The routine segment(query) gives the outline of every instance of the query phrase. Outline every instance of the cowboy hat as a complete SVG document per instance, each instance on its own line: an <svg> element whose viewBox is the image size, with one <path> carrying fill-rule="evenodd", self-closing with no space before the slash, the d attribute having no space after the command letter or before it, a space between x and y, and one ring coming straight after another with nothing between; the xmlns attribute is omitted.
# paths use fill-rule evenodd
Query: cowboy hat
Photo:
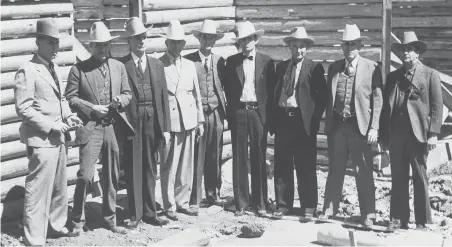
<svg viewBox="0 0 452 247"><path fill-rule="evenodd" d="M160 37L163 37L167 39L174 40L185 40L186 39L184 30L182 26L179 21L180 20L171 20L169 24L168 29L166 35L161 35L159 34Z"/></svg>
<svg viewBox="0 0 452 247"><path fill-rule="evenodd" d="M38 36L44 36L53 38L58 39L60 38L58 25L56 19L48 17L47 18L43 18L38 20L36 26L36 31L35 35Z"/></svg>
<svg viewBox="0 0 452 247"><path fill-rule="evenodd" d="M193 30L193 34L195 37L199 39L200 34L207 34L216 35L216 40L220 39L225 35L222 33L217 33L217 29L216 24L213 20L210 20L206 19L203 23L201 29L202 30Z"/></svg>
<svg viewBox="0 0 452 247"><path fill-rule="evenodd" d="M402 43L394 43L393 42L392 47L395 51L399 51L404 47L409 46L413 46L417 48L421 54L427 51L427 46L425 42L419 41L414 31L406 31L408 32L404 32L404 36L402 40Z"/></svg>
<svg viewBox="0 0 452 247"><path fill-rule="evenodd" d="M355 24L346 24L343 34L343 35L342 39L339 40L344 41L352 41L366 39L368 38L365 36L361 36L361 33L357 25Z"/></svg>
<svg viewBox="0 0 452 247"><path fill-rule="evenodd" d="M251 22L247 21L240 23L238 23L237 28L238 33L236 38L234 39L237 41L241 39L245 38L249 36L255 35L259 38L264 34L264 30L258 30L256 31L254 26Z"/></svg>
<svg viewBox="0 0 452 247"><path fill-rule="evenodd" d="M94 43L104 43L112 40L119 37L120 36L111 36L110 32L103 22L99 21L93 23L90 29L89 34L89 40L87 41Z"/></svg>
<svg viewBox="0 0 452 247"><path fill-rule="evenodd" d="M136 35L140 35L147 32L148 31L152 28L152 25L146 29L142 22L138 17L131 17L125 22L124 26L125 32L126 33L121 36L126 38L131 37Z"/></svg>
<svg viewBox="0 0 452 247"><path fill-rule="evenodd" d="M283 40L287 45L292 40L300 40L304 41L307 45L312 45L314 44L314 40L310 37L308 36L306 31L304 27L297 27L292 31L291 35L284 38Z"/></svg>

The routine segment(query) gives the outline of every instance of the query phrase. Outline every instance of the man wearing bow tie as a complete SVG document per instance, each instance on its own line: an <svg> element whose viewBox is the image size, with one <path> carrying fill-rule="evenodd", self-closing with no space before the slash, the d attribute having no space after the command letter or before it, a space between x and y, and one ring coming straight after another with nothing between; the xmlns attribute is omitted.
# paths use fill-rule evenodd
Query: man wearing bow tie
<svg viewBox="0 0 452 247"><path fill-rule="evenodd" d="M231 132L233 151L233 183L236 211L235 216L244 215L246 209L250 206L262 217L266 216L267 190L266 153L267 134L272 125L270 116L270 110L273 105L274 89L276 80L274 63L271 58L263 54L256 52L255 47L259 39L264 34L263 30L256 31L252 23L248 21L239 24L237 41L241 48L242 52L229 57L226 64L224 86L226 97L228 103L227 114L228 121ZM250 157L252 197L250 201L248 174L248 136L250 140Z"/></svg>

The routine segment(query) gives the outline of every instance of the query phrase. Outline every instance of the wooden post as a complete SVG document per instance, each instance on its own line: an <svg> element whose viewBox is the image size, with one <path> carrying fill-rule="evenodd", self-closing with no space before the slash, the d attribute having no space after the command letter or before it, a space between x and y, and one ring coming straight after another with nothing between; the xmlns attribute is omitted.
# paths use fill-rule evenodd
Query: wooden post
<svg viewBox="0 0 452 247"><path fill-rule="evenodd" d="M135 16L141 19L142 21L142 14L143 10L142 8L143 4L142 0L129 0L129 17L131 17Z"/></svg>
<svg viewBox="0 0 452 247"><path fill-rule="evenodd" d="M390 72L391 54L391 36L392 32L391 28L392 18L392 0L383 0L383 20L382 35L383 39L382 50L382 73L383 77L382 78L383 86L385 86L386 82L386 75Z"/></svg>

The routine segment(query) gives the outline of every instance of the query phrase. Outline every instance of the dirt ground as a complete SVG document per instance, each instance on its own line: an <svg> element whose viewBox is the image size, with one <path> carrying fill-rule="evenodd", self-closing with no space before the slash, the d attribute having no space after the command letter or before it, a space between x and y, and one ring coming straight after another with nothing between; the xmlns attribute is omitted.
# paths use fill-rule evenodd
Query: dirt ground
<svg viewBox="0 0 452 247"><path fill-rule="evenodd" d="M233 217L234 207L232 201L233 196L232 181L232 159L223 164L223 184L220 196L228 201L224 208L214 206L209 208L201 207L199 216L193 217L179 214L179 221L171 222L167 227L157 227L141 223L137 230L130 231L127 235L114 234L102 227L101 206L98 199L87 203L87 226L92 230L79 237L71 238L48 239L47 245L68 246L101 246L108 245L121 246L125 245L142 246L152 245L161 240L184 229L196 227L213 239L219 239L229 236L239 235L241 226L252 221L258 221L267 225L271 224L271 219L258 218L251 214L240 217ZM430 175L430 193L434 224L429 226L429 230L452 236L452 177L450 173L445 175L444 170L448 171L451 165L450 163L437 172L433 171ZM353 172L348 169L344 184L342 201L340 207L340 216L347 218L356 218L359 214L358 200L354 177L350 176ZM377 224L386 225L389 218L389 207L391 183L389 178L378 178L375 173L376 193ZM21 240L22 232L17 222L2 226L1 233L1 245L16 246L22 245ZM270 147L268 153L268 165L269 169L268 188L270 205L269 214L274 208L274 182L272 177L273 151ZM317 170L319 199L318 210L322 209L324 190L328 168L319 166ZM119 224L123 224L128 217L127 206L127 199L124 194L126 190L122 190L119 197L117 211ZM414 229L413 192L411 188L410 193L411 216L410 227ZM295 192L295 207L299 207L298 196ZM157 201L161 202L160 193L157 194ZM160 187L155 191L160 192Z"/></svg>

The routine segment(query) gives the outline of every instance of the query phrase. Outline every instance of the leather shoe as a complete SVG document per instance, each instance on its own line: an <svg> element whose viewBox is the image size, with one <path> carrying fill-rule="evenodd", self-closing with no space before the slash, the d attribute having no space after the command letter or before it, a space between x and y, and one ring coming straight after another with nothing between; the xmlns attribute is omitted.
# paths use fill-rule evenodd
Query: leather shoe
<svg viewBox="0 0 452 247"><path fill-rule="evenodd" d="M245 210L243 209L238 209L240 210L236 210L236 213L235 211L234 216L236 216L236 217L245 215Z"/></svg>
<svg viewBox="0 0 452 247"><path fill-rule="evenodd" d="M136 229L138 226L140 222L141 221L131 220L127 223L126 228L129 229Z"/></svg>
<svg viewBox="0 0 452 247"><path fill-rule="evenodd" d="M107 222L107 226L106 228L111 231L115 233L122 234L127 234L127 230L123 227L118 226L115 224L111 222Z"/></svg>
<svg viewBox="0 0 452 247"><path fill-rule="evenodd" d="M185 214L191 216L198 216L198 211L197 209L193 207L188 207L190 208L183 208L177 209L177 212Z"/></svg>
<svg viewBox="0 0 452 247"><path fill-rule="evenodd" d="M75 237L80 236L80 232L71 232L65 227L64 226L61 230L61 231L56 232L54 231L51 233L49 233L49 238L53 238L68 237Z"/></svg>
<svg viewBox="0 0 452 247"><path fill-rule="evenodd" d="M307 212L303 215L305 216L301 216L299 219L299 222L304 223L310 222L314 220L314 217L313 213L309 212Z"/></svg>
<svg viewBox="0 0 452 247"><path fill-rule="evenodd" d="M178 221L178 218L176 212L170 211L166 211L165 214L167 218L173 221Z"/></svg>
<svg viewBox="0 0 452 247"><path fill-rule="evenodd" d="M221 199L217 198L218 199L208 198L208 200L207 200L209 205L211 206L214 205L219 206L223 206L225 203L225 201Z"/></svg>
<svg viewBox="0 0 452 247"><path fill-rule="evenodd" d="M329 219L329 216L323 213L320 213L317 218L319 219L317 220L326 221Z"/></svg>
<svg viewBox="0 0 452 247"><path fill-rule="evenodd" d="M388 228L392 230L405 229L407 230L408 228L408 224L407 222L403 222L400 220L396 219L391 221L390 222Z"/></svg>
<svg viewBox="0 0 452 247"><path fill-rule="evenodd" d="M167 225L169 222L169 220L163 219L156 217L143 217L142 220L144 222L151 225L156 226L160 226Z"/></svg>
<svg viewBox="0 0 452 247"><path fill-rule="evenodd" d="M264 218L268 218L269 217L266 210L257 210L256 215L256 216Z"/></svg>

